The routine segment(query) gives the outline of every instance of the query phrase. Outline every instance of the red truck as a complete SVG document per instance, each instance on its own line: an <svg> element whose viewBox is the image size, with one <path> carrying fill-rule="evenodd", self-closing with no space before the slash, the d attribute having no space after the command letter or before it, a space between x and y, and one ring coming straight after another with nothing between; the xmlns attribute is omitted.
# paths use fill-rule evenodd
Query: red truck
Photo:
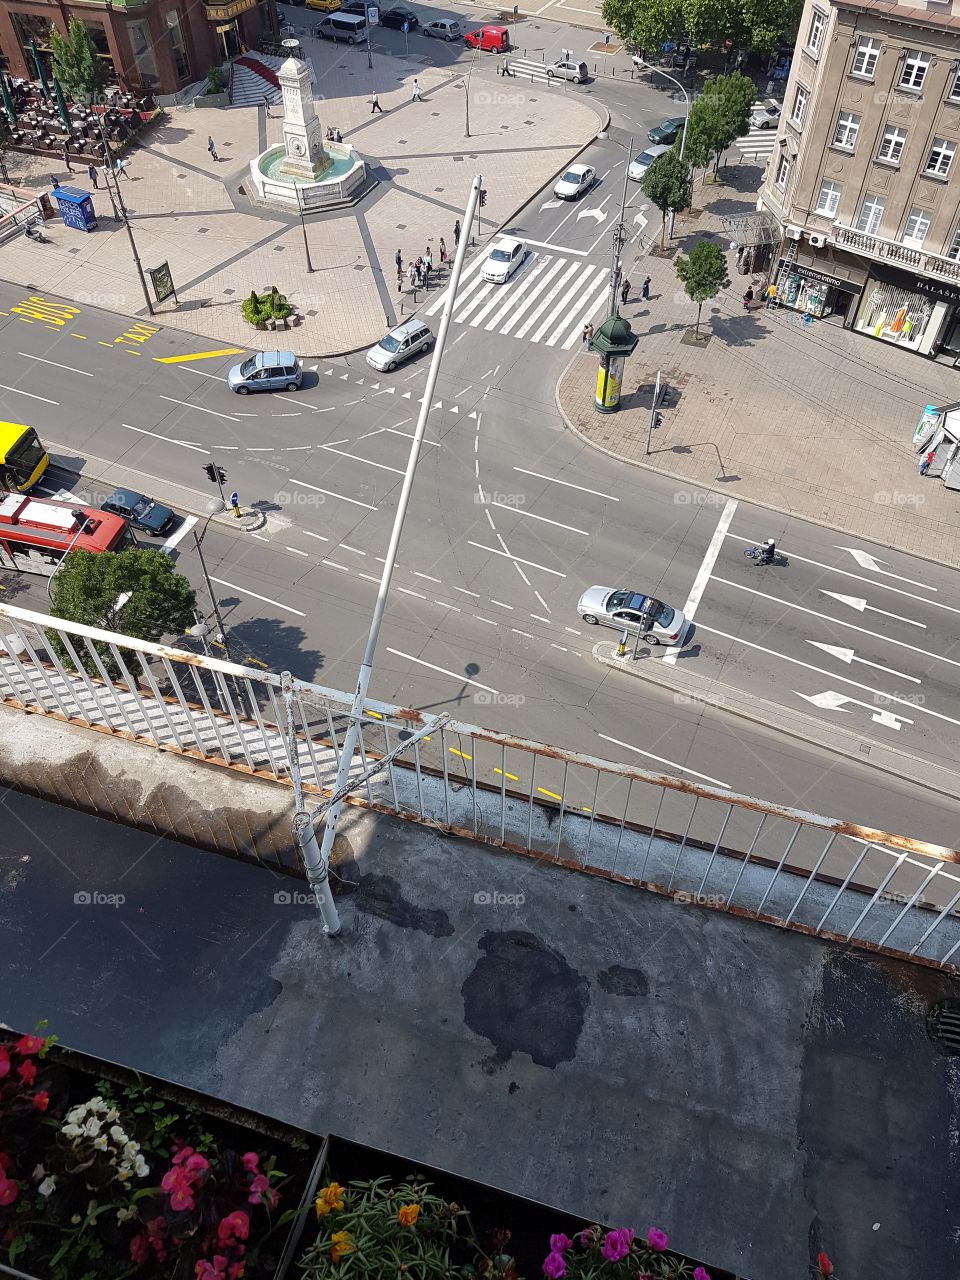
<svg viewBox="0 0 960 1280"><path fill-rule="evenodd" d="M496 53L508 52L510 48L509 29L503 26L488 25L464 34L464 44L468 47Z"/></svg>

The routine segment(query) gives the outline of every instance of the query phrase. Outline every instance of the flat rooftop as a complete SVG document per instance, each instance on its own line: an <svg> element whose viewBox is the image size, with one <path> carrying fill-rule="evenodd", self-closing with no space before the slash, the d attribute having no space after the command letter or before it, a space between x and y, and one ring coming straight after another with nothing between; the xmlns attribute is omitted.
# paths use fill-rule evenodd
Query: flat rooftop
<svg viewBox="0 0 960 1280"><path fill-rule="evenodd" d="M300 882L7 791L0 803L0 1019L25 1030L44 1017L62 1042L320 1131L329 1130L616 1225L661 1226L677 1249L755 1280L805 1276L817 1249L827 1249L840 1275L950 1277L960 1272L956 1143L960 1072L925 1035L925 1012L957 985L947 973L788 932L437 834L422 826L348 808L335 850L344 933L326 939Z"/></svg>

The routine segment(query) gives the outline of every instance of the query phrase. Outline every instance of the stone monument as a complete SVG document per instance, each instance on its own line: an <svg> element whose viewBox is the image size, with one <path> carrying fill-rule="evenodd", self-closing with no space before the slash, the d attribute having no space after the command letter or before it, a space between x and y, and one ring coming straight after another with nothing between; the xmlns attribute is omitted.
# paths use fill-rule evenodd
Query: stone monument
<svg viewBox="0 0 960 1280"><path fill-rule="evenodd" d="M320 123L316 116L310 85L311 75L306 63L290 56L279 68L278 77L283 97L283 136L285 156L279 167L280 172L298 182L316 182L330 166L331 159L324 149Z"/></svg>

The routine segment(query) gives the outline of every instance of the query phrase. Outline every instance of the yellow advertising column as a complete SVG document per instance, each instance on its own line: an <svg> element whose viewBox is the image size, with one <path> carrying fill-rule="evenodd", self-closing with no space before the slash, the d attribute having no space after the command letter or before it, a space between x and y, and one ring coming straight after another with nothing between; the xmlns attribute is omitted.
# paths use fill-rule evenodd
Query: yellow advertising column
<svg viewBox="0 0 960 1280"><path fill-rule="evenodd" d="M607 318L598 328L592 338L591 349L597 351L601 357L598 369L595 393L595 408L602 413L615 412L619 405L626 357L632 353L638 341L627 321L618 315Z"/></svg>

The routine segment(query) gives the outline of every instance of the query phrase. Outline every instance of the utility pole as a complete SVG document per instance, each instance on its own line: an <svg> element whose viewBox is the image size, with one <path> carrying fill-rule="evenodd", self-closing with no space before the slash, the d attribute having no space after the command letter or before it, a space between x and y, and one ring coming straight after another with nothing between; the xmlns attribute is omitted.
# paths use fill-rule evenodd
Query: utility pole
<svg viewBox="0 0 960 1280"><path fill-rule="evenodd" d="M120 190L119 178L114 168L109 142L104 128L103 113L96 113L104 152L106 186L115 210L119 210L126 229L134 261L141 285L145 302L150 316L155 316L154 307L149 295L148 288L135 242L129 218ZM116 189L116 200L110 185L111 175Z"/></svg>
<svg viewBox="0 0 960 1280"><path fill-rule="evenodd" d="M298 207L303 237L307 270L308 274L314 272L311 260L307 232L306 231L304 213L301 190L299 184L295 184L295 188L297 195Z"/></svg>
<svg viewBox="0 0 960 1280"><path fill-rule="evenodd" d="M683 162L689 120L690 102L688 91L681 81L667 73L658 67L653 67L650 63L643 62L651 72L655 72L661 75L679 88L684 97L685 107L684 123L681 138L681 144L678 158ZM672 240L674 236L675 210L671 209L670 214L668 234Z"/></svg>
<svg viewBox="0 0 960 1280"><path fill-rule="evenodd" d="M625 210L627 197L629 160L625 171L623 192L619 219L613 230L612 244L611 287L608 311L608 319L619 315L618 300L622 267L621 256L626 237L625 220ZM631 137L627 155L632 157L634 141Z"/></svg>
<svg viewBox="0 0 960 1280"><path fill-rule="evenodd" d="M346 732L340 753L337 774L333 789L335 795L346 787L359 738L363 711L372 673L373 663L402 532L415 477L416 469L433 398L467 249L467 237L462 235L452 265L449 284L395 516ZM322 844L318 847L311 820L307 814L301 815L299 802L295 831L309 879L324 917L325 932L335 935L340 930L340 923L328 884L328 865L344 800L338 798L326 811ZM471 225L482 186L482 176L474 178L464 214L465 225ZM288 715L292 725L292 712L288 701ZM292 740L290 750L295 753L296 743Z"/></svg>
<svg viewBox="0 0 960 1280"><path fill-rule="evenodd" d="M218 642L222 644L227 660L232 660L230 652L225 624L221 615L219 605L211 583L202 549L202 542L212 518L218 512L211 512L206 518L203 528L199 536L194 528L193 535L208 593L210 597L212 609L217 622L218 630Z"/></svg>

